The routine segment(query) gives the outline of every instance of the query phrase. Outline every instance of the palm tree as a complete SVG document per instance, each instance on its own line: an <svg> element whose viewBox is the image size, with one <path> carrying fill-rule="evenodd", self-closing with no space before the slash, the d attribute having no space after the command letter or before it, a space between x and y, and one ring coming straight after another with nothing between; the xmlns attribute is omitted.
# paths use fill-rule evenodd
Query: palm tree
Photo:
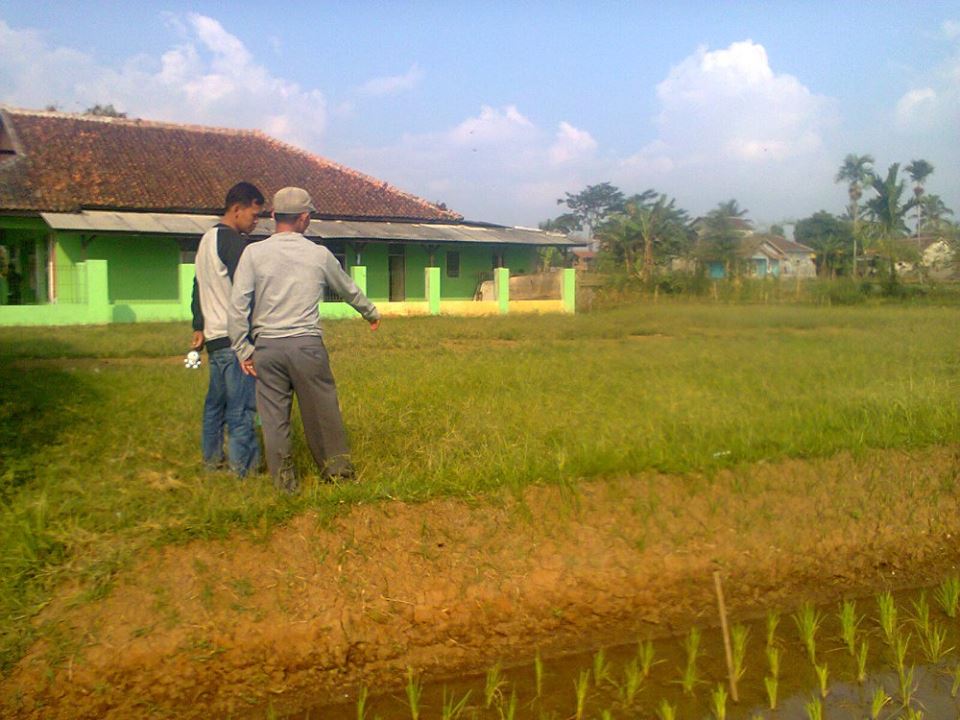
<svg viewBox="0 0 960 720"><path fill-rule="evenodd" d="M870 199L866 205L867 212L875 224L873 237L881 256L885 256L889 261L891 277L895 277L895 264L899 254L903 251L903 244L898 240L909 233L905 220L908 213L918 202L916 198L912 198L903 204L902 199L905 189L905 181L898 179L899 163L894 163L889 168L885 178L874 177L871 184L877 196Z"/></svg>
<svg viewBox="0 0 960 720"><path fill-rule="evenodd" d="M867 211L872 219L881 225L890 237L902 236L910 233L905 221L909 210L917 204L918 200L914 198L902 204L902 197L905 190L905 182L898 179L899 163L894 163L889 167L886 179L874 176L871 182L872 189L877 193L876 197L870 199L866 205Z"/></svg>
<svg viewBox="0 0 960 720"><path fill-rule="evenodd" d="M904 168L909 174L914 183L914 193L916 200L917 215L915 235L919 235L921 225L923 208L922 197L924 193L924 184L927 178L934 172L934 166L925 160L921 159L912 161Z"/></svg>
<svg viewBox="0 0 960 720"><path fill-rule="evenodd" d="M944 225L949 223L946 218L947 215L954 215L953 211L947 207L940 196L936 194L924 194L921 198L919 203L922 207L922 230L925 232L937 232Z"/></svg>
<svg viewBox="0 0 960 720"><path fill-rule="evenodd" d="M746 209L740 207L738 202L735 198L727 201L719 203L713 212L731 218L743 218L749 211Z"/></svg>
<svg viewBox="0 0 960 720"><path fill-rule="evenodd" d="M864 185L872 181L873 175L872 165L875 159L870 155L864 155L848 154L841 165L835 178L835 182L839 183L843 182L848 184L848 194L850 198L849 210L853 228L852 236L853 240L853 275L857 276L857 243L859 214L858 205L862 195L862 189Z"/></svg>

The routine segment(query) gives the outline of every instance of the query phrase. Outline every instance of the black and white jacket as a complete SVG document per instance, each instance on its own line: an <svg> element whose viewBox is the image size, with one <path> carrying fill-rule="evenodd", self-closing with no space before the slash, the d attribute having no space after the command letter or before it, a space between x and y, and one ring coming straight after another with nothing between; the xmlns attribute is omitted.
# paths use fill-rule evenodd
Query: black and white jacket
<svg viewBox="0 0 960 720"><path fill-rule="evenodd" d="M206 349L210 352L231 346L226 327L234 274L241 256L250 240L225 224L219 223L202 236L197 252L195 269L196 273L192 297L193 330L203 331Z"/></svg>

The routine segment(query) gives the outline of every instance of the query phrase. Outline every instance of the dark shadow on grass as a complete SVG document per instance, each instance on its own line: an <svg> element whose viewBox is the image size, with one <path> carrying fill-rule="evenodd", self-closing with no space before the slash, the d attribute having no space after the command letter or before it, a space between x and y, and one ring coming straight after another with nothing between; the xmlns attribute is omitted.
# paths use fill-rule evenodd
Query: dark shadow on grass
<svg viewBox="0 0 960 720"><path fill-rule="evenodd" d="M48 462L63 433L85 423L85 418L79 410L96 402L96 392L74 373L47 365L40 367L16 363L4 363L0 368L0 503L10 505L21 488L28 486L35 480L38 468Z"/></svg>
<svg viewBox="0 0 960 720"><path fill-rule="evenodd" d="M0 673L5 672L22 654L37 634L29 620L45 600L45 593L37 579L43 568L61 563L66 550L63 541L48 525L48 514L45 494L37 490L38 479L61 446L64 434L88 423L83 410L97 402L97 393L75 374L59 368L7 362L0 364L0 507L3 523L0 527Z"/></svg>

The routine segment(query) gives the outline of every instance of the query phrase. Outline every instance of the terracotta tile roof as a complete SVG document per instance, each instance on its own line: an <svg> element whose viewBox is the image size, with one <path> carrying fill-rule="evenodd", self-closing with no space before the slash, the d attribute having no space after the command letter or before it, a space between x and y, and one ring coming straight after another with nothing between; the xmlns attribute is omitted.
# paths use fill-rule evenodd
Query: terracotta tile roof
<svg viewBox="0 0 960 720"><path fill-rule="evenodd" d="M763 238L781 252L785 254L808 254L816 252L812 248L797 242L789 240L781 236L773 235L765 235Z"/></svg>
<svg viewBox="0 0 960 720"><path fill-rule="evenodd" d="M0 210L74 211L82 208L219 213L228 188L243 179L256 184L269 200L279 188L291 185L306 187L323 217L459 220L461 216L363 174L274 139L258 131L237 130L122 119L0 108L1 133L5 130L16 154L0 153Z"/></svg>

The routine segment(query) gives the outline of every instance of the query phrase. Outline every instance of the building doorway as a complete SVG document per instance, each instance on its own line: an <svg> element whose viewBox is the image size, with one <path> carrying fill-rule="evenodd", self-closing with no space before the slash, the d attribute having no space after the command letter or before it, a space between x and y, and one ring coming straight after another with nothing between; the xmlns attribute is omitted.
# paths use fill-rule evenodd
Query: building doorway
<svg viewBox="0 0 960 720"><path fill-rule="evenodd" d="M405 300L405 246L401 244L389 244L388 264L389 274L389 302L401 302Z"/></svg>

